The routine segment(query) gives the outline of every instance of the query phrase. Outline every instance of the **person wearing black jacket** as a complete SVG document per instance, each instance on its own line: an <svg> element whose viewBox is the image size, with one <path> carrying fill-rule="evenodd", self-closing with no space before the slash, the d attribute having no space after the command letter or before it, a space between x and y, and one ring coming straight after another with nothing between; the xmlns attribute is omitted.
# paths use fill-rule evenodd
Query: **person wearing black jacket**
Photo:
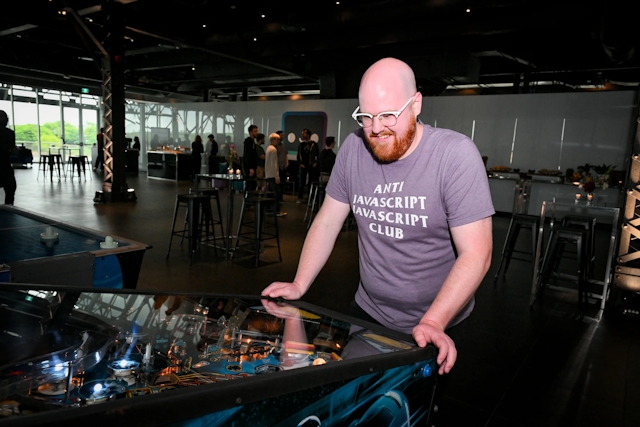
<svg viewBox="0 0 640 427"><path fill-rule="evenodd" d="M5 195L5 204L13 205L16 189L17 187L14 172L11 163L11 152L16 151L15 136L15 132L7 127L8 121L8 117L5 111L0 110L0 187L4 187Z"/></svg>
<svg viewBox="0 0 640 427"><path fill-rule="evenodd" d="M208 156L208 174L216 174L220 173L219 167L218 154L218 149L219 151L218 145L213 134L209 134L208 137L208 141L206 145L206 152Z"/></svg>
<svg viewBox="0 0 640 427"><path fill-rule="evenodd" d="M246 191L252 191L257 188L257 184L255 180L257 167L257 155L255 147L255 139L258 133L258 127L252 124L247 129L249 136L244 141L244 149L242 161L243 169L243 173L245 177L254 178L246 181Z"/></svg>
<svg viewBox="0 0 640 427"><path fill-rule="evenodd" d="M335 144L335 138L332 136L330 136L325 139L325 144L326 148L321 152L319 157L320 163L321 181L325 177L326 181L328 181L328 177L331 173L332 170L335 163L336 155L333 151L333 148Z"/></svg>
<svg viewBox="0 0 640 427"><path fill-rule="evenodd" d="M196 135L194 142L192 144L192 149L191 153L192 159L192 171L193 177L194 179L196 175L201 173L201 169L202 155L204 152L204 146L202 142L200 135Z"/></svg>
<svg viewBox="0 0 640 427"><path fill-rule="evenodd" d="M306 188L308 175L311 173L311 151L313 142L310 138L311 134L310 130L306 128L302 130L300 141L298 148L297 159L299 167L299 175L298 198L297 203L302 203ZM317 160L317 155L315 157Z"/></svg>

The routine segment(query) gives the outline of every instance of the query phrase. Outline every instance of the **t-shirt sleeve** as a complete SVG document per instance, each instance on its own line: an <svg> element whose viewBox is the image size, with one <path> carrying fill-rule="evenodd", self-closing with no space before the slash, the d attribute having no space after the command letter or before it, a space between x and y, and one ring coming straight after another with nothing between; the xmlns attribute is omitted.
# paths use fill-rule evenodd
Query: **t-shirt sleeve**
<svg viewBox="0 0 640 427"><path fill-rule="evenodd" d="M473 141L467 138L463 138L449 145L445 161L445 173L442 183L443 202L450 227L462 226L490 216L495 213L490 192L486 171L479 152Z"/></svg>
<svg viewBox="0 0 640 427"><path fill-rule="evenodd" d="M346 172L348 165L351 149L354 142L351 133L345 140L338 152L336 160L326 191L334 200L347 204L349 204L349 198L347 176Z"/></svg>

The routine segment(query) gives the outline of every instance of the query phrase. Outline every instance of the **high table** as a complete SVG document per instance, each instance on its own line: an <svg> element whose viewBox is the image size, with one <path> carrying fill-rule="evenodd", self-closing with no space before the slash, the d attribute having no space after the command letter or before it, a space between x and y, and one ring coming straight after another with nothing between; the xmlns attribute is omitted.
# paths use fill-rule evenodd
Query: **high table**
<svg viewBox="0 0 640 427"><path fill-rule="evenodd" d="M225 181L227 183L228 195L226 218L226 236L224 236L225 245L224 249L226 259L229 259L229 255L232 247L232 240L235 236L230 232L233 224L234 206L234 194L233 183L238 181L243 182L247 180L243 175L229 174L197 174L195 177L195 190L197 194L200 190L200 181L207 181L212 182L215 180Z"/></svg>
<svg viewBox="0 0 640 427"><path fill-rule="evenodd" d="M602 286L602 294L588 293L588 296L601 300L599 312L596 317L598 321L601 318L605 305L611 280L612 261L615 254L615 250L617 235L617 227L620 209L616 207L597 206L597 202L590 203L582 198L580 200L562 199L555 199L542 202L540 217L540 225L534 263L534 271L530 303L532 306L535 301L541 273L540 269L541 267L540 261L542 253L542 244L545 221L548 210L550 218L550 226L553 227L556 219L560 219L568 214L595 217L598 222L612 223L605 273L602 280L597 279L589 280L590 283L594 283Z"/></svg>

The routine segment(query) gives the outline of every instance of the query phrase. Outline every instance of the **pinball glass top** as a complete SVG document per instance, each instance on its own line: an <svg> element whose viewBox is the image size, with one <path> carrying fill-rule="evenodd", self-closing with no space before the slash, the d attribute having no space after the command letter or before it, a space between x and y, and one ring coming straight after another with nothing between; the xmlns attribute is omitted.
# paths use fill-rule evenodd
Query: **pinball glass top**
<svg viewBox="0 0 640 427"><path fill-rule="evenodd" d="M242 296L205 296L138 293L114 293L72 290L17 289L13 286L0 286L0 347L0 400L11 402L18 396L60 406L79 406L106 401L115 397L131 397L188 387L220 383L295 369L313 369L318 365L339 364L348 359L407 351L418 350L410 338L371 325L367 328L348 322L350 318L302 303L293 303Z"/></svg>

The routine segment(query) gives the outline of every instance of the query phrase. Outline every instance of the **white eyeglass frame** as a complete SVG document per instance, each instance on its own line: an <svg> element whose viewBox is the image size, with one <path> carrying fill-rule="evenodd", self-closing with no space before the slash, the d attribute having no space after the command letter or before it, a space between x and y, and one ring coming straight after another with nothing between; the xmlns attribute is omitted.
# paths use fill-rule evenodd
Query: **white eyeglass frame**
<svg viewBox="0 0 640 427"><path fill-rule="evenodd" d="M376 114L378 115L374 115L367 113L358 113L360 106L357 107L352 114L352 118L357 122L359 126L365 128L373 126L374 116L382 123L380 116L385 115L391 115L395 116L397 125L397 120L399 116L415 98L415 93L405 104L400 110L396 111L386 111ZM371 125L366 126L358 121L358 117L367 117L371 119Z"/></svg>

